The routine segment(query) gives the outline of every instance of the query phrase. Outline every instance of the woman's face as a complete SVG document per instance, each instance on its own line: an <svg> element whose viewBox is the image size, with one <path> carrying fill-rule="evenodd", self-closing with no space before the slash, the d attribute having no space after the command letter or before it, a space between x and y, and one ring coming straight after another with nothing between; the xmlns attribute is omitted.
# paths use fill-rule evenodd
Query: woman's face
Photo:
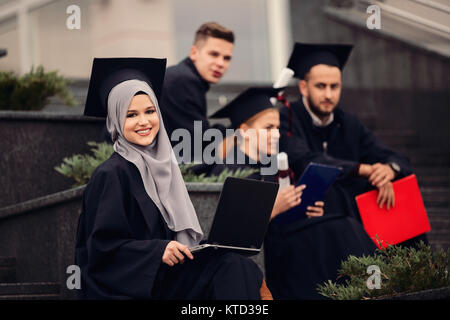
<svg viewBox="0 0 450 320"><path fill-rule="evenodd" d="M128 108L123 130L124 136L129 142L143 146L148 146L153 142L159 130L159 118L155 106L147 94L140 94L135 96L134 96Z"/></svg>
<svg viewBox="0 0 450 320"><path fill-rule="evenodd" d="M280 121L279 112L275 109L268 109L254 116L248 123L241 126L241 127L245 132L249 129L253 129L253 134L256 134L257 140L251 138L253 136L250 134L245 134L249 139L250 144L257 144L255 147L260 154L272 155L278 153L278 141L280 137L279 131Z"/></svg>

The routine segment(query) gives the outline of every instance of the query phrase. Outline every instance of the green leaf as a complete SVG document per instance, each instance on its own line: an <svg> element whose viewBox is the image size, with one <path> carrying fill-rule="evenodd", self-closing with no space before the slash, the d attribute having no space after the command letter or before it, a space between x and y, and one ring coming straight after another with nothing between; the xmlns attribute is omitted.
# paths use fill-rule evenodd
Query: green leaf
<svg viewBox="0 0 450 320"><path fill-rule="evenodd" d="M62 163L55 168L56 171L65 176L75 180L75 186L79 186L87 183L91 175L98 166L109 158L114 151L112 145L105 142L101 143L93 142L92 141L87 143L91 147L90 150L92 155L88 154L82 155L77 154L68 158L64 158ZM247 168L233 171L226 169L219 175L208 176L207 178L205 174L196 175L191 170L195 164L181 164L179 167L185 182L214 183L223 183L227 177L232 177L245 178L259 170Z"/></svg>

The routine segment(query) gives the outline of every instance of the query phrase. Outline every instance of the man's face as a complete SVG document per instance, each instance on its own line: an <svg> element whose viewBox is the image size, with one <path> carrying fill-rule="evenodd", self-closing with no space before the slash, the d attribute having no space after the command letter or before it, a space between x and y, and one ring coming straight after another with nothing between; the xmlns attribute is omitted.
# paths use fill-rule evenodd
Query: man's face
<svg viewBox="0 0 450 320"><path fill-rule="evenodd" d="M209 37L204 41L200 41L191 47L190 58L193 62L197 70L203 79L208 82L214 84L218 82L229 68L234 47L234 44L222 39Z"/></svg>
<svg viewBox="0 0 450 320"><path fill-rule="evenodd" d="M328 117L335 109L339 101L342 87L341 78L341 72L338 67L320 64L311 68L308 75L305 80L300 80L299 86L301 94L307 99L310 108L312 112L322 119Z"/></svg>

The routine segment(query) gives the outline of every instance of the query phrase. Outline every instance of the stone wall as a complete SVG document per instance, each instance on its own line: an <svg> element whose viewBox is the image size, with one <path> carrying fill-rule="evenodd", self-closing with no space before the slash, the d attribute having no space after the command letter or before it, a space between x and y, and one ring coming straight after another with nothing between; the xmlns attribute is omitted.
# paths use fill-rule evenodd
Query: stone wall
<svg viewBox="0 0 450 320"><path fill-rule="evenodd" d="M81 198L85 186L82 186L42 197L0 209L0 257L16 257L16 272L17 282L55 282L61 284L60 292L63 299L75 299L75 292L66 288L66 281L69 276L66 272L68 266L74 264L76 233L79 215L81 211ZM206 237L209 232L212 223L222 187L221 183L211 184L187 183L188 191L199 218L200 223ZM264 270L262 253L252 257L263 271Z"/></svg>
<svg viewBox="0 0 450 320"><path fill-rule="evenodd" d="M74 115L39 112L25 112L0 111L0 136L3 140L0 144L0 183L2 190L0 194L0 208L9 205L40 197L70 188L74 182L53 169L62 162L64 157L68 157L78 153L83 154L90 152L86 141L99 141L104 119L87 118L80 115Z"/></svg>

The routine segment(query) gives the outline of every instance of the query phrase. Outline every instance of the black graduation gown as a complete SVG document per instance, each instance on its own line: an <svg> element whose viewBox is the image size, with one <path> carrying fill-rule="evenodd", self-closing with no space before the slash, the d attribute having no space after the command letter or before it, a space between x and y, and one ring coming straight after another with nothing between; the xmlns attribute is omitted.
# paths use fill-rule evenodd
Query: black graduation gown
<svg viewBox="0 0 450 320"><path fill-rule="evenodd" d="M194 120L202 121L203 131L210 127L207 120L207 113L206 94L209 89L209 83L204 80L198 72L191 59L187 57L178 64L167 68L164 81L164 89L160 103L160 107L167 132L169 137L176 128L184 128L193 134L194 126Z"/></svg>
<svg viewBox="0 0 450 320"><path fill-rule="evenodd" d="M161 261L166 245L174 238L174 234L167 226L158 209L146 192L139 172L135 166L116 153L95 170L83 194L82 209L78 224L76 247L76 264L81 268L82 286L78 297L85 299L260 299L259 289L262 282L262 273L254 262L237 254L222 253L195 255L193 260L186 259L185 263L170 267Z"/></svg>
<svg viewBox="0 0 450 320"><path fill-rule="evenodd" d="M290 117L288 108L283 108L280 113L281 126L280 151L285 151L288 155L290 166L298 178L310 162L314 162L338 166L343 168L343 173L332 186L325 197L325 212L351 216L361 221L355 198L358 195L374 189L365 178L358 177L356 171L360 163L374 164L378 162L383 163L396 162L401 168L396 180L412 174L410 163L407 158L391 150L379 141L361 122L356 116L337 108L334 112L334 121L325 128L320 128L313 125L312 119L301 99L291 104L292 116L292 137L286 135L289 129ZM420 240L429 243L425 234L401 243L405 246L416 246ZM324 150L324 142L327 142L327 148Z"/></svg>
<svg viewBox="0 0 450 320"><path fill-rule="evenodd" d="M287 224L279 224L275 218L270 223L264 242L264 257L266 281L274 299L325 299L317 293L317 285L322 284L328 280L336 281L337 273L342 261L350 255L360 256L372 254L376 247L364 230L361 224L354 218L324 211L324 215L320 217L301 219L295 222ZM235 171L240 168L251 168L260 170L261 164L250 164L249 158L245 156L245 164L219 164L210 173L217 175L226 168ZM247 178L277 182L277 176L263 176L258 171ZM235 150L235 155L241 151Z"/></svg>
<svg viewBox="0 0 450 320"><path fill-rule="evenodd" d="M187 129L190 133L191 139L191 161L194 161L194 121L201 121L203 132L211 127L207 119L207 111L206 94L210 87L209 83L202 78L191 59L187 57L178 64L167 68L165 76L163 93L160 101L160 105L165 127L170 139L173 131L179 128ZM218 129L225 134L225 127L219 124L212 127ZM201 143L202 151L209 143L208 141L204 142L196 142ZM179 141L171 141L173 147L183 139L182 137Z"/></svg>
<svg viewBox="0 0 450 320"><path fill-rule="evenodd" d="M325 198L326 206L326 211L354 216L355 218L360 219L355 200L355 196L373 189L366 179L358 177L356 172L360 163L374 164L378 162L382 163L395 162L400 166L401 170L396 179L404 177L412 173L409 162L407 158L394 152L381 143L360 121L357 117L338 108L334 111L334 120L328 127L320 128L313 125L312 119L301 100L291 104L292 116L292 130L293 136L288 137L287 132L289 128L289 108L283 108L280 113L281 125L280 151L285 151L288 155L290 167L294 170L296 177L300 176L310 161L338 166L343 168L343 175L335 182ZM324 150L324 142L328 144Z"/></svg>

